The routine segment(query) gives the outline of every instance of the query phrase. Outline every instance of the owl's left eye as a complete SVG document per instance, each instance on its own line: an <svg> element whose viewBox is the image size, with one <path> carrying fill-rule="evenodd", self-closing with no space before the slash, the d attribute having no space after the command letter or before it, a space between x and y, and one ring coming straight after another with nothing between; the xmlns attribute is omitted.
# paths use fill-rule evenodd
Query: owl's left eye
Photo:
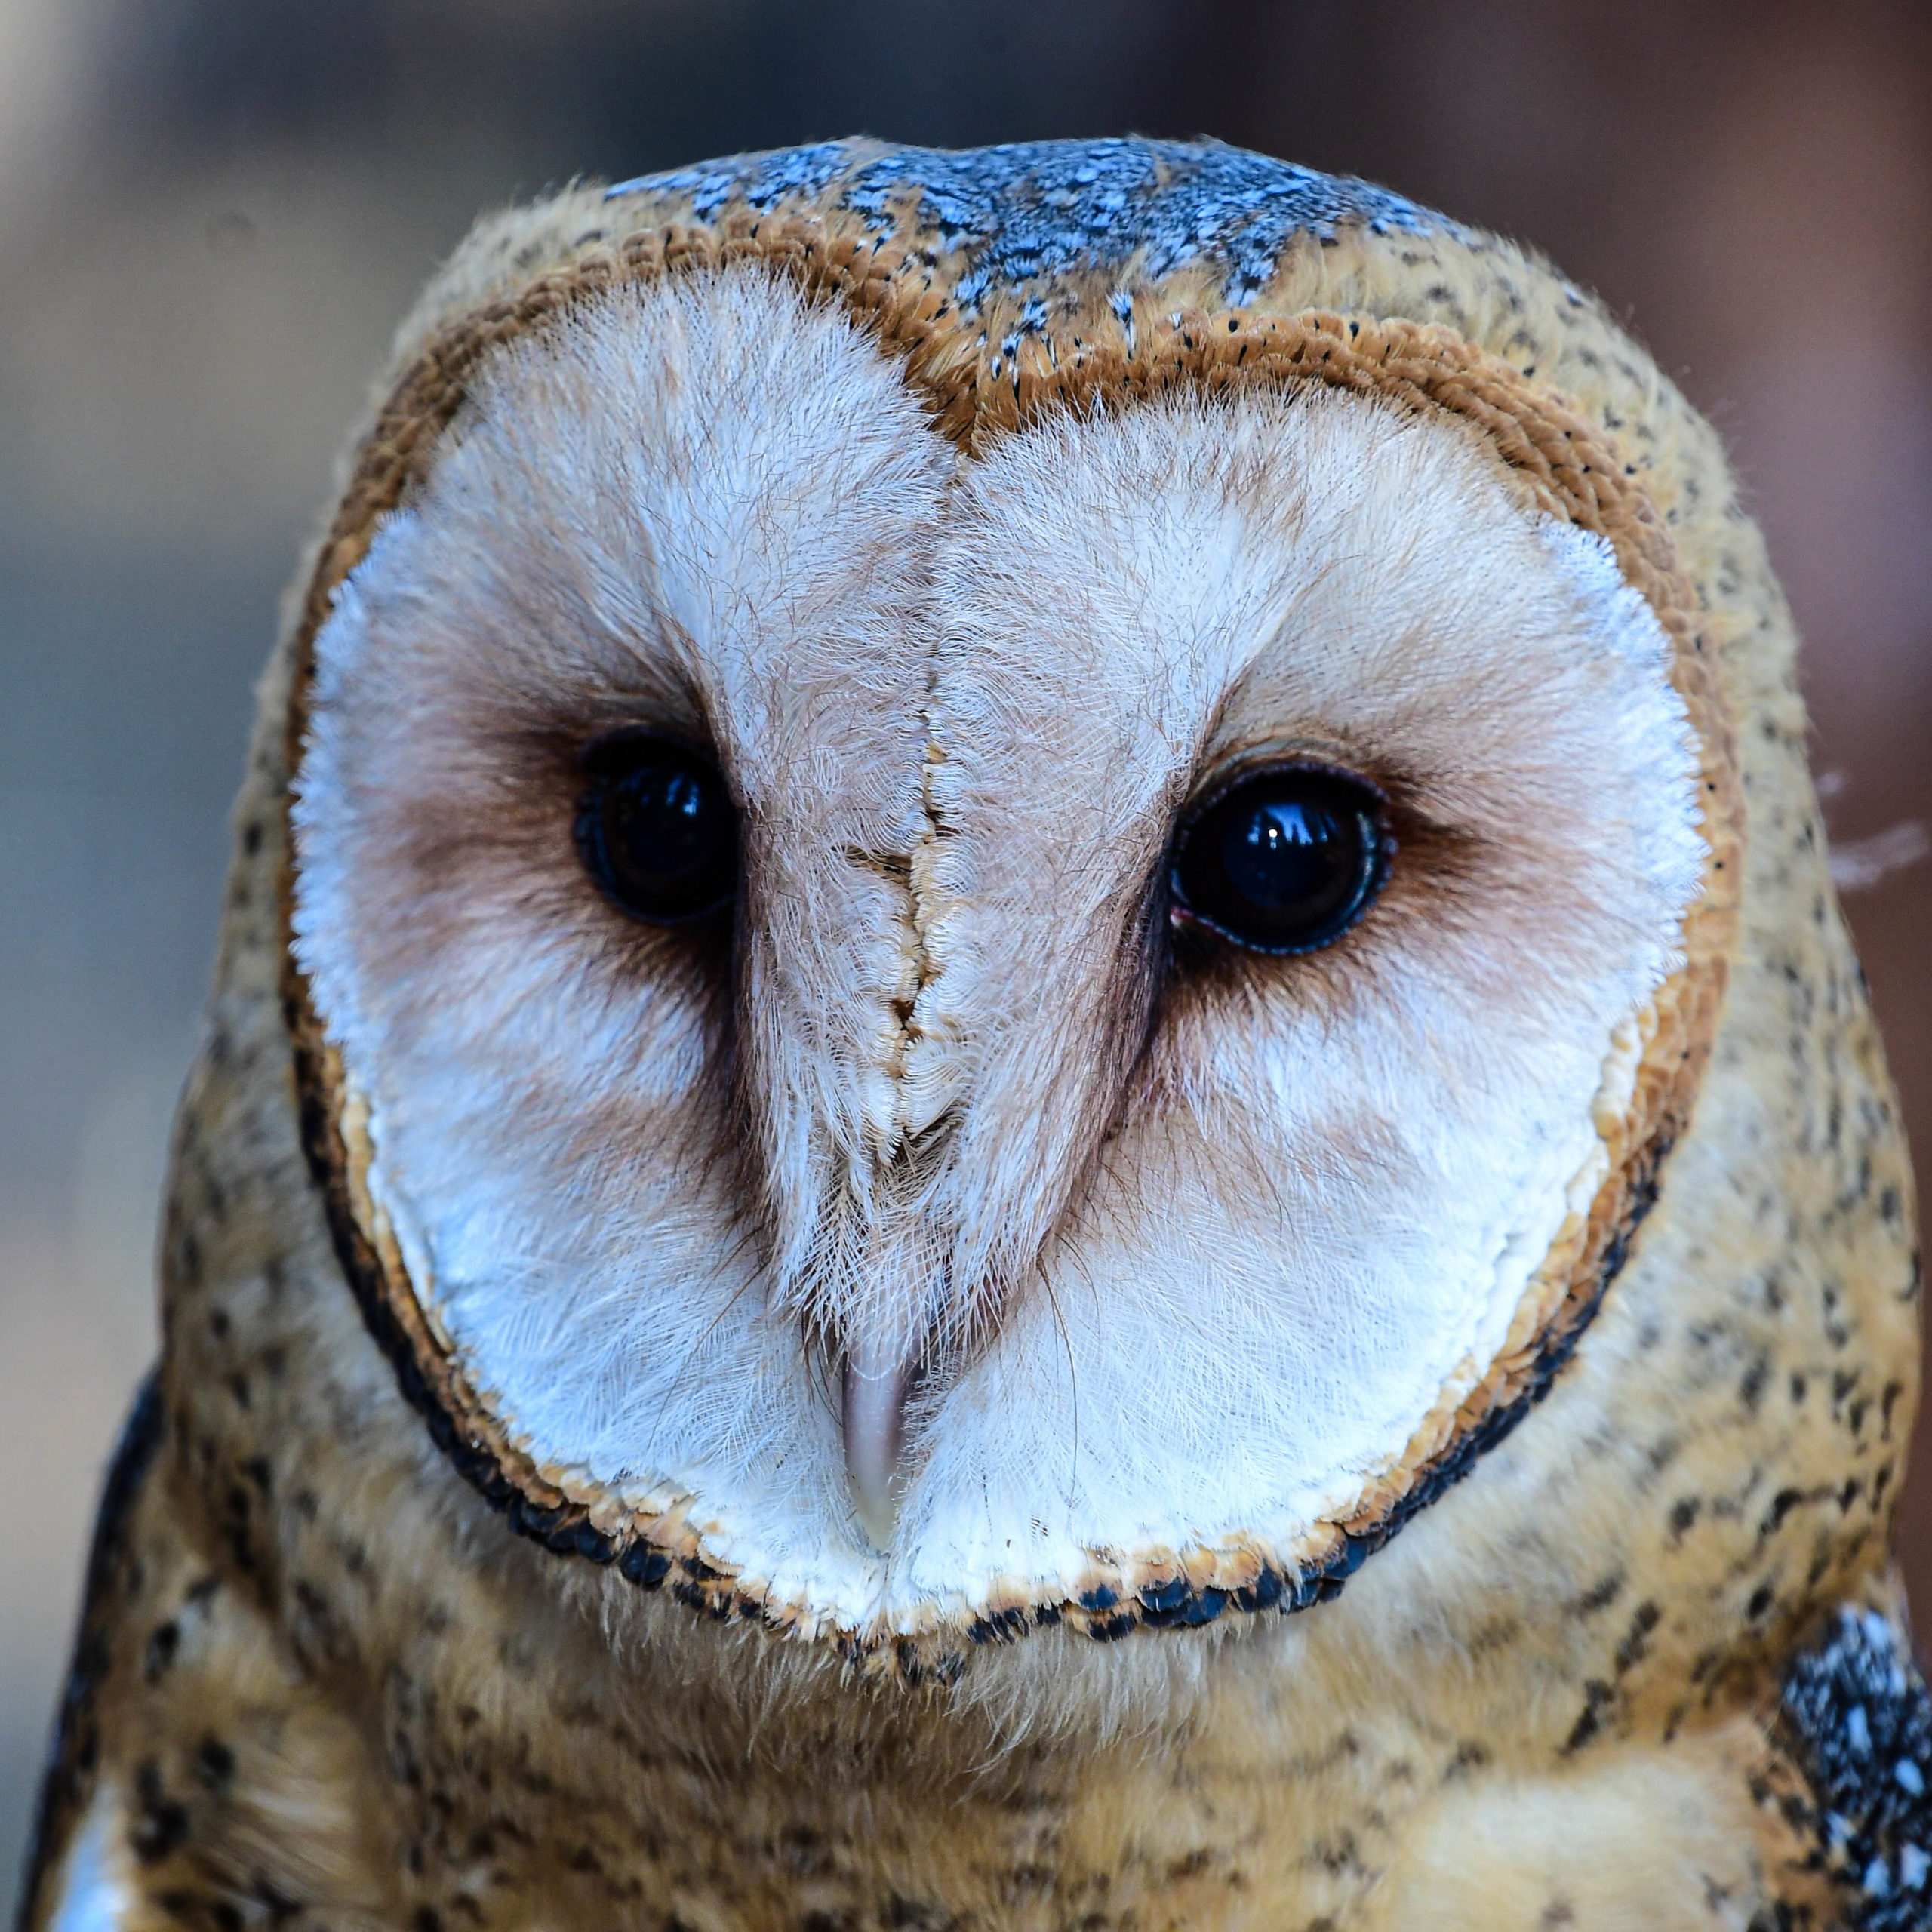
<svg viewBox="0 0 1932 1932"><path fill-rule="evenodd" d="M1252 771L1214 795L1183 821L1172 856L1170 885L1177 921L1201 925L1250 951L1275 954L1306 953L1334 943L1361 917L1381 887L1392 846L1381 793L1364 780L1324 768L1295 762Z"/></svg>
<svg viewBox="0 0 1932 1932"><path fill-rule="evenodd" d="M590 783L580 801L574 831L577 849L586 869L608 899L632 918L651 924L679 924L718 911L731 901L736 891L738 859L738 817L722 775L713 762L685 744L654 734L627 730L601 738L588 748L582 760Z"/></svg>

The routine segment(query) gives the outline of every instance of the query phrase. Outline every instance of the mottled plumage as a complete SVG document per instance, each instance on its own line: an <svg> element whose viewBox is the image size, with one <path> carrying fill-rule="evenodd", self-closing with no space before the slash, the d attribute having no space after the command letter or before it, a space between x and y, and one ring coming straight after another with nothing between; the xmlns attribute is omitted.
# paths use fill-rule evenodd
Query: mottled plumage
<svg viewBox="0 0 1932 1932"><path fill-rule="evenodd" d="M1932 1737L1887 1544L1918 1346L1910 1174L1807 776L1789 619L1712 432L1598 306L1515 248L1371 188L1220 147L1118 140L949 152L832 143L563 195L484 221L418 306L263 688L206 1038L178 1122L164 1250L165 1354L111 1481L45 1804L29 1924L760 1927L1907 1927L1932 1918ZM1353 921L1301 952L1258 950L1194 915L1188 843L1257 771L1351 785L1386 843ZM600 760L644 730L716 759L740 826L736 894L722 926L629 923L598 857Z"/></svg>

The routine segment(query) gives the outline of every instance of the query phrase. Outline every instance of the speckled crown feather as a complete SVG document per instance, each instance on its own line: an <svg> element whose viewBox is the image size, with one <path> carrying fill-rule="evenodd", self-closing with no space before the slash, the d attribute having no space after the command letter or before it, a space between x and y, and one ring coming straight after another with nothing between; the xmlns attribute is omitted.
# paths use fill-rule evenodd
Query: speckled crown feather
<svg viewBox="0 0 1932 1932"><path fill-rule="evenodd" d="M668 217L712 224L740 207L761 217L797 203L848 214L875 232L916 239L962 314L975 318L1004 295L1017 296L1022 306L1015 338L1040 331L1047 303L1032 288L1094 271L1114 278L1124 303L1134 283L1164 284L1179 270L1219 278L1215 293L1229 307L1255 302L1276 277L1284 251L1298 238L1331 243L1344 226L1380 235L1419 234L1451 225L1389 191L1216 143L1115 140L1024 143L964 152L836 142L733 158L627 181L605 190L605 199L641 202Z"/></svg>

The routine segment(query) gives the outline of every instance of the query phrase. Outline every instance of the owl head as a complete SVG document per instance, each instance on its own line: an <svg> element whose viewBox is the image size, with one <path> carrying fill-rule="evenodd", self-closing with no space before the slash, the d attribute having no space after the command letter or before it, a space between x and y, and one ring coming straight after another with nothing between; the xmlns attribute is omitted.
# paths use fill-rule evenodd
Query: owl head
<svg viewBox="0 0 1932 1932"><path fill-rule="evenodd" d="M1546 273L1498 252L1419 306L1391 290L1495 245L1385 193L1223 148L1122 140L946 153L837 143L583 191L485 226L425 299L315 566L297 627L286 712L285 985L308 1153L363 1313L441 1449L526 1536L691 1604L908 1666L1056 1624L1103 1638L1315 1604L1532 1413L1614 1285L1691 1115L1724 995L1742 849L1739 766L1708 608L1654 495L1645 453L1535 362L1532 345L1593 309ZM1539 326L1511 337L1511 288Z"/></svg>

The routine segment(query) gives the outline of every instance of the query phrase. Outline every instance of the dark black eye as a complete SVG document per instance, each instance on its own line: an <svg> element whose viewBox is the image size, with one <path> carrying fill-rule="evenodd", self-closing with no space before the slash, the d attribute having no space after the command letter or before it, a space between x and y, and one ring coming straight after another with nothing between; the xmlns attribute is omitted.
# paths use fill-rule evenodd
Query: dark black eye
<svg viewBox="0 0 1932 1932"><path fill-rule="evenodd" d="M1383 798L1371 785L1337 773L1303 765L1278 765L1251 772L1211 798L1182 824L1172 860L1171 888L1177 918L1199 924L1250 950L1278 955L1308 952L1331 943L1355 922L1380 889L1392 844L1385 829Z"/></svg>
<svg viewBox="0 0 1932 1932"><path fill-rule="evenodd" d="M580 802L574 833L580 855L592 878L620 909L641 921L668 924L694 919L728 904L737 888L738 835L737 814L722 777L712 761L674 740L628 731L598 740L583 755L589 786Z"/></svg>

